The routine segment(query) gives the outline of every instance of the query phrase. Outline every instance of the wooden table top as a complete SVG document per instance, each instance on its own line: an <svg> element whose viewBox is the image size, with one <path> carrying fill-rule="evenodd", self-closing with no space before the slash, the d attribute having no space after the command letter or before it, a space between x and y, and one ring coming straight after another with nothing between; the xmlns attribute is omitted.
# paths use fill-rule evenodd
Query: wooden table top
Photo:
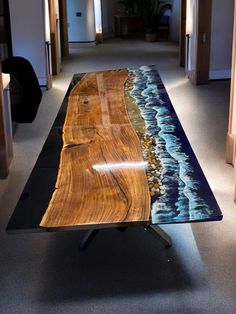
<svg viewBox="0 0 236 314"><path fill-rule="evenodd" d="M113 224L131 222L148 222L150 215L150 198L144 162L137 134L130 123L124 100L124 85L127 79L127 70L103 72L86 74L71 91L68 102L68 107L63 130L63 148L61 152L61 159L55 192L40 225L44 227L59 227L84 225Z"/></svg>
<svg viewBox="0 0 236 314"><path fill-rule="evenodd" d="M222 215L215 199L181 126L158 74L154 67L141 67L136 69L127 69L88 73L84 75L75 75L64 101L33 171L8 225L7 230L13 232L19 230L44 231L51 230L103 228L141 224L142 225L217 220L222 219Z"/></svg>

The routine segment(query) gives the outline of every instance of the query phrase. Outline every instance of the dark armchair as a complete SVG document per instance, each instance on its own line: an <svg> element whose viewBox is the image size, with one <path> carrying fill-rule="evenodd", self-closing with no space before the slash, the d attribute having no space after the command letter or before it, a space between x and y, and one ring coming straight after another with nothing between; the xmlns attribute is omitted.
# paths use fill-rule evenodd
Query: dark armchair
<svg viewBox="0 0 236 314"><path fill-rule="evenodd" d="M10 90L11 104L12 120L19 123L31 123L35 119L38 109L40 103L42 98L42 92L39 85L36 75L32 66L30 62L24 58L16 56L7 58L6 60L2 62L2 72L10 74Z"/></svg>

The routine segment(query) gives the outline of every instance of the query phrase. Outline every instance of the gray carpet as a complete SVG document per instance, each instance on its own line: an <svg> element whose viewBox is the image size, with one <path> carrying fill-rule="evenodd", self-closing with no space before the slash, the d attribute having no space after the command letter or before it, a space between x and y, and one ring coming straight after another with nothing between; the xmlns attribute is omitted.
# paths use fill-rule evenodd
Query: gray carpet
<svg viewBox="0 0 236 314"><path fill-rule="evenodd" d="M182 69L178 67L178 47L173 43L144 43L144 41L115 39L98 46L74 50L69 58L63 61L62 72L53 82L53 89L44 93L37 118L32 125L17 125L14 140L14 159L8 179L0 181L0 313L104 313L143 313L236 313L236 207L233 201L233 169L224 163L225 136L227 128L227 122L229 94L229 81L214 82L207 86L192 86L185 77ZM167 250L157 239L140 228L131 228L122 233L116 230L104 230L99 233L87 251L83 252L79 251L79 244L84 232L73 232L42 234L9 235L5 233L6 225L49 131L73 74L77 72L84 72L137 65L156 64L175 108L196 154L224 214L224 220L220 222L177 225L170 225L163 227L173 238L173 247Z"/></svg>

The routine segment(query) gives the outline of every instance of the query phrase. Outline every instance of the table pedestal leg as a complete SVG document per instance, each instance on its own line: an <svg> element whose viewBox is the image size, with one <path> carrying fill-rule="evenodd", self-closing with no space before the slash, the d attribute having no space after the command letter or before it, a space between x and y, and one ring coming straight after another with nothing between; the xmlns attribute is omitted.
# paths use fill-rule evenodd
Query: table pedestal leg
<svg viewBox="0 0 236 314"><path fill-rule="evenodd" d="M158 237L164 244L166 248L168 248L172 246L172 241L169 235L162 229L157 225L153 225L151 226L145 226L145 228L144 229L149 232L156 237ZM88 230L83 238L80 246L80 250L86 250L89 245L93 240L96 236L99 231L98 229L94 229L92 230ZM128 228L125 227L121 227L123 228L116 228L120 231L124 231Z"/></svg>
<svg viewBox="0 0 236 314"><path fill-rule="evenodd" d="M85 235L81 242L80 249L81 250L86 250L89 245L96 236L99 231L100 230L93 229L92 230L88 230Z"/></svg>
<svg viewBox="0 0 236 314"><path fill-rule="evenodd" d="M168 248L172 246L172 241L169 235L162 229L157 225L152 225L150 226L145 226L145 228L144 229L149 232L156 237L158 237L164 244L166 248Z"/></svg>

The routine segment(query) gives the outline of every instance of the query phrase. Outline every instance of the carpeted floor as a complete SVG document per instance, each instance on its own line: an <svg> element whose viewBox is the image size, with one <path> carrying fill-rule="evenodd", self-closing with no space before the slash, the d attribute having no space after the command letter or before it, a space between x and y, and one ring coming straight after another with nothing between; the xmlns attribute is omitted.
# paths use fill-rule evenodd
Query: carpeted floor
<svg viewBox="0 0 236 314"><path fill-rule="evenodd" d="M72 51L71 56L63 61L62 72L53 82L53 89L44 93L42 102L36 120L30 125L17 125L14 140L14 159L8 179L0 181L0 283L1 287L0 300L0 313L126 313L235 313L236 305L236 206L233 202L233 169L224 162L229 96L229 81L212 82L209 86L192 86L185 77L182 69L178 67L178 46L170 43L147 43L137 40L114 39L97 46ZM9 235L5 233L5 228L21 192L35 162L58 110L70 81L74 73L141 65L154 63L158 68L169 95L181 122L225 217L222 222L202 223L178 225L167 225L163 228L173 237L173 247L167 251L154 237L139 228L131 228L123 233L113 230L100 231L87 252L79 252L78 246L84 232Z"/></svg>

